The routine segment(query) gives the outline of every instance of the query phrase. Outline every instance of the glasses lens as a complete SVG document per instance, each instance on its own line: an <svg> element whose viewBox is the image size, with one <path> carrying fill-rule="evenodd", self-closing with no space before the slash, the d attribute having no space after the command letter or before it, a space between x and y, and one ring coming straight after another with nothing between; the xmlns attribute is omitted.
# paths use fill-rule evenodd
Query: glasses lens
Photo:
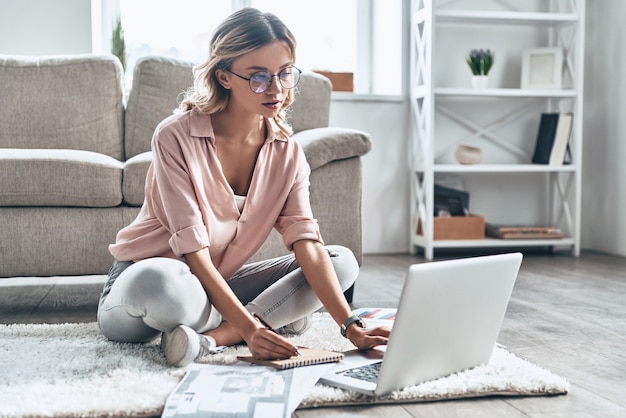
<svg viewBox="0 0 626 418"><path fill-rule="evenodd" d="M249 82L251 90L255 93L261 93L267 90L270 86L272 77L269 73L265 72L256 72L251 75Z"/></svg>
<svg viewBox="0 0 626 418"><path fill-rule="evenodd" d="M300 75L300 71L294 67L289 67L282 70L278 75L281 84L284 88L289 89L295 87L298 83Z"/></svg>

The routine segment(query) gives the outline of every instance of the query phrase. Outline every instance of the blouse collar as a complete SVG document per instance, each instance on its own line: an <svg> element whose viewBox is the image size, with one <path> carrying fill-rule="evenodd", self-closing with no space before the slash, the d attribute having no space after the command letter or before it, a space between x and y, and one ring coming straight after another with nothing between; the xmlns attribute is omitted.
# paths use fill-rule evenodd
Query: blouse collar
<svg viewBox="0 0 626 418"><path fill-rule="evenodd" d="M201 138L209 138L212 142L215 137L214 131L212 126L210 114L203 113L193 110L189 111L190 129L189 127L190 136ZM268 119L264 119L267 130L266 142L279 141L286 142L289 138L287 134L280 129L274 119Z"/></svg>

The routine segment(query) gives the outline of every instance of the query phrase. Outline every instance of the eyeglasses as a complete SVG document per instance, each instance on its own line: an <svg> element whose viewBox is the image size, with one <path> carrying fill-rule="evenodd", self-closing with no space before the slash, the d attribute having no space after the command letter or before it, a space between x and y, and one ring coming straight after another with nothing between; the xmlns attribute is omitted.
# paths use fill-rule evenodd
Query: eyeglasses
<svg viewBox="0 0 626 418"><path fill-rule="evenodd" d="M277 74L271 74L265 71L254 72L249 78L245 77L234 72L229 69L224 69L228 72L240 78L249 82L250 89L257 94L263 93L269 89L272 83L273 77L277 77L282 87L286 89L293 89L298 83L300 78L301 70L294 66L290 66L282 70Z"/></svg>

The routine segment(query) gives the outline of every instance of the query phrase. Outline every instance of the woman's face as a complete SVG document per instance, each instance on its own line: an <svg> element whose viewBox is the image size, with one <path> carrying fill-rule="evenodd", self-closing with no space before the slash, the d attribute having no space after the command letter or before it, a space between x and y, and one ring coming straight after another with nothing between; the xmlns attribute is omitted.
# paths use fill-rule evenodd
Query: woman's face
<svg viewBox="0 0 626 418"><path fill-rule="evenodd" d="M276 117L288 95L289 90L283 87L279 81L277 74L294 63L290 49L284 42L276 40L255 50L247 53L234 60L229 71L218 70L218 78L224 87L231 89L229 107L246 113L257 114L269 118ZM240 77L251 78L252 75L262 71L273 75L270 86L264 91L260 93L253 92L249 81Z"/></svg>

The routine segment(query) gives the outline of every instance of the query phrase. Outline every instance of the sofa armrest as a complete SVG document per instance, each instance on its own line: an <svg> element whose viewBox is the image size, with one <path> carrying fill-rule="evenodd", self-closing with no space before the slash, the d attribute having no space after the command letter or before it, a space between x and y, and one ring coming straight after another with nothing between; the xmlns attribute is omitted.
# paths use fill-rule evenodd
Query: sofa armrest
<svg viewBox="0 0 626 418"><path fill-rule="evenodd" d="M371 149L371 142L370 135L361 131L345 128L325 127L305 130L294 134L292 138L298 141L302 146L311 170L314 170L332 161L362 156L368 153Z"/></svg>

